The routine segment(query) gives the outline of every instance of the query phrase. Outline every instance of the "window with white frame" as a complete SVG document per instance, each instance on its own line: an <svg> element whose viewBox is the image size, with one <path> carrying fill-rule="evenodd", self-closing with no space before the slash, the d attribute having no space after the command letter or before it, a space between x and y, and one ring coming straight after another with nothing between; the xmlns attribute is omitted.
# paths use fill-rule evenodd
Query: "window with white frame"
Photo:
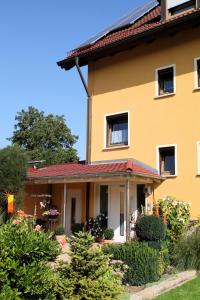
<svg viewBox="0 0 200 300"><path fill-rule="evenodd" d="M198 141L197 144L197 174L200 175L200 141Z"/></svg>
<svg viewBox="0 0 200 300"><path fill-rule="evenodd" d="M200 56L199 58L195 58L195 88L200 88Z"/></svg>
<svg viewBox="0 0 200 300"><path fill-rule="evenodd" d="M159 146L157 156L158 154L158 166L160 175L163 176L167 177L168 176L175 176L176 174L176 147L174 146Z"/></svg>
<svg viewBox="0 0 200 300"><path fill-rule="evenodd" d="M120 114L112 115L106 117L106 146L108 147L119 146L128 145L128 113L124 113Z"/></svg>
<svg viewBox="0 0 200 300"><path fill-rule="evenodd" d="M176 66L172 65L171 66L160 68L156 70L156 90L157 88L156 94L157 96L161 96L175 93L175 67Z"/></svg>

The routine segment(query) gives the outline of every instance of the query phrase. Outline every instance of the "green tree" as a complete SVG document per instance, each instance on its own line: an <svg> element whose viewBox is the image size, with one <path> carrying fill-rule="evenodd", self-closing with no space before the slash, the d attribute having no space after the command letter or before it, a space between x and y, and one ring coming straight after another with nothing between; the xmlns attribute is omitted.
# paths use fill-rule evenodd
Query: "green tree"
<svg viewBox="0 0 200 300"><path fill-rule="evenodd" d="M80 231L73 236L70 241L70 251L71 262L70 264L66 263L61 264L59 271L62 278L70 280L73 284L73 296L69 299L84 300L110 300L119 299L119 295L122 291L120 278L113 274L113 270L109 264L109 256L104 254L100 248L94 245L94 237L89 233Z"/></svg>
<svg viewBox="0 0 200 300"><path fill-rule="evenodd" d="M0 210L5 211L6 204L5 193L9 192L15 194L18 204L22 202L24 194L23 191L24 182L26 178L27 164L27 160L25 155L23 151L19 146L15 145L16 146L9 146L0 150L0 206Z"/></svg>
<svg viewBox="0 0 200 300"><path fill-rule="evenodd" d="M46 160L42 165L47 165L59 163L69 162L78 160L77 151L73 147L73 146L79 138L72 134L71 131L66 124L66 121L63 115L60 116L51 114L45 115L43 111L39 111L39 110L33 107L29 107L27 111L23 110L20 112L18 112L15 118L16 122L14 129L13 135L9 140L14 144L16 144L26 151L29 160Z"/></svg>

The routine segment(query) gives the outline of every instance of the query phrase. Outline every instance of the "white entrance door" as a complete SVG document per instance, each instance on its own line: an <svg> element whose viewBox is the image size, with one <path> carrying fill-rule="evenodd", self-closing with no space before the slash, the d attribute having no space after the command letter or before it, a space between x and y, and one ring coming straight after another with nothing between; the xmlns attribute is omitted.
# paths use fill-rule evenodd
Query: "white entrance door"
<svg viewBox="0 0 200 300"><path fill-rule="evenodd" d="M114 232L114 238L115 242L125 242L126 238L126 214L125 191L125 187L124 185L114 184L109 185L103 184L99 186L99 203L97 211L97 214L104 213L108 218L107 226L115 231Z"/></svg>
<svg viewBox="0 0 200 300"><path fill-rule="evenodd" d="M108 213L108 226L112 228L114 231L114 240L117 242L125 242L126 240L126 213L125 192L125 186L123 185L111 185L110 188L109 210Z"/></svg>
<svg viewBox="0 0 200 300"><path fill-rule="evenodd" d="M69 189L67 192L66 214L66 231L67 235L70 235L71 233L71 228L73 224L77 223L81 223L81 190L77 189Z"/></svg>

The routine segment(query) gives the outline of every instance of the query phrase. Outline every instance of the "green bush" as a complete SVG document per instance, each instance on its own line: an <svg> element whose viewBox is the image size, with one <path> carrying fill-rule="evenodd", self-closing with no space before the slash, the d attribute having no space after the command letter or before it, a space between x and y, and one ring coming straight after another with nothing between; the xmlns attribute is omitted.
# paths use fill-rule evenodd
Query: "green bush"
<svg viewBox="0 0 200 300"><path fill-rule="evenodd" d="M165 239L166 235L166 226L163 221L163 218L160 218L153 215L147 216L149 215L146 215L139 218L136 224L136 233L138 238L142 241L160 241Z"/></svg>
<svg viewBox="0 0 200 300"><path fill-rule="evenodd" d="M62 225L60 225L56 227L55 231L55 235L64 235L65 233L65 231Z"/></svg>
<svg viewBox="0 0 200 300"><path fill-rule="evenodd" d="M196 231L178 241L178 242L175 247L174 250L173 260L178 269L182 270L195 269L199 271L200 269L200 231L197 229Z"/></svg>
<svg viewBox="0 0 200 300"><path fill-rule="evenodd" d="M117 277L112 274L112 269L109 265L109 257L103 253L101 249L93 246L94 238L92 235L86 232L80 232L75 234L70 240L71 256L71 264L63 263L60 266L58 270L64 280L68 279L73 285L73 289L71 292L71 297L68 299L87 300L92 300L117 299L121 291L119 278L115 278Z"/></svg>
<svg viewBox="0 0 200 300"><path fill-rule="evenodd" d="M169 251L168 246L166 241L148 241L147 244L150 247L159 251L160 261L160 265L161 265L160 269L162 270L161 273L161 274L165 271L168 266L170 262L169 255Z"/></svg>
<svg viewBox="0 0 200 300"><path fill-rule="evenodd" d="M132 243L127 243L119 245L115 244L109 245L104 248L104 253L112 255L113 259L122 261L130 267L127 270L124 275L123 282L126 284L135 285L139 286L145 284L149 282L157 281L160 277L161 273L160 272L160 261L159 252L156 250L143 243L131 242Z"/></svg>
<svg viewBox="0 0 200 300"><path fill-rule="evenodd" d="M32 299L36 300L43 299L57 299L59 296L59 291L57 291L57 285L60 284L60 279L59 274L56 274L47 264L48 260L53 260L60 252L60 250L57 242L52 240L50 235L42 231L40 226L35 224L34 220L26 220L21 211L16 219L12 219L0 227L0 288L0 299Z"/></svg>
<svg viewBox="0 0 200 300"><path fill-rule="evenodd" d="M114 236L114 232L112 228L106 228L103 233L105 239L108 240L112 240Z"/></svg>

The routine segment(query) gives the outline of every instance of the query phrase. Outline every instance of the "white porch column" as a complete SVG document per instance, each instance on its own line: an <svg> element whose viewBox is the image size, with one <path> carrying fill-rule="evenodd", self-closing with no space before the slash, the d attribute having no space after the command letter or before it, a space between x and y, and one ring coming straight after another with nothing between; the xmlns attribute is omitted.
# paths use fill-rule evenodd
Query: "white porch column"
<svg viewBox="0 0 200 300"><path fill-rule="evenodd" d="M63 226L66 232L66 210L67 196L67 187L66 183L64 183L64 187L63 200Z"/></svg>
<svg viewBox="0 0 200 300"><path fill-rule="evenodd" d="M126 241L129 241L130 239L130 179L127 179L126 184Z"/></svg>

